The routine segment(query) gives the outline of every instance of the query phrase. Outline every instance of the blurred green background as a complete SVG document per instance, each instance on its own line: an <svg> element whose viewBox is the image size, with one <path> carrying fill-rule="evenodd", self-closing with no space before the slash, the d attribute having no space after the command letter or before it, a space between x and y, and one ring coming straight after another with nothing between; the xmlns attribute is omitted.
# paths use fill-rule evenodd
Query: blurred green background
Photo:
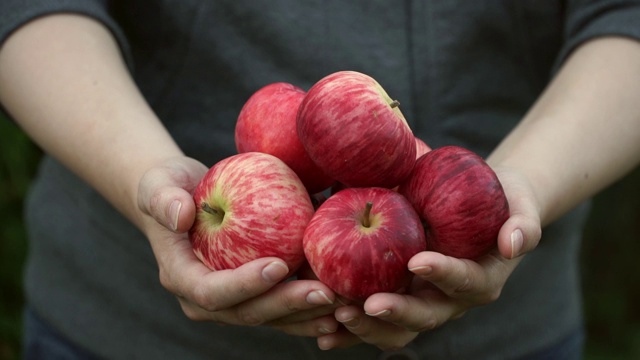
<svg viewBox="0 0 640 360"><path fill-rule="evenodd" d="M640 251L640 168L599 194L595 199L583 246L584 292L588 335L585 359L640 359L640 267L637 262ZM0 118L0 217L2 221L0 229L0 359L19 359L21 351L21 313L23 302L21 280L23 263L27 248L22 220L22 203L41 153L13 123Z"/></svg>

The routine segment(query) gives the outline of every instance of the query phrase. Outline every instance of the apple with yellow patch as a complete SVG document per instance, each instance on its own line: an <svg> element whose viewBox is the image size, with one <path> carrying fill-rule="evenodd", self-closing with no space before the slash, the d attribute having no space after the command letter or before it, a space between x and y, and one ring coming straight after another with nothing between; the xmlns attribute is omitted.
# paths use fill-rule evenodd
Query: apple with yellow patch
<svg viewBox="0 0 640 360"><path fill-rule="evenodd" d="M318 209L305 230L303 243L305 255L311 268L318 278L338 294L355 301L363 301L371 295L380 292L396 292L408 286L413 276L407 266L409 259L419 252L426 250L425 232L418 215L408 200L398 193L390 189L370 187L371 188L350 188L342 190L328 198Z"/></svg>
<svg viewBox="0 0 640 360"><path fill-rule="evenodd" d="M292 275L305 260L302 244L303 235L307 225L314 213L314 208L307 191L296 173L281 160L272 155L258 152L247 152L226 158L212 166L196 187L193 196L197 209L195 222L189 232L189 238L196 255L205 265L214 270L232 269L252 260L264 257L277 257L286 262Z"/></svg>

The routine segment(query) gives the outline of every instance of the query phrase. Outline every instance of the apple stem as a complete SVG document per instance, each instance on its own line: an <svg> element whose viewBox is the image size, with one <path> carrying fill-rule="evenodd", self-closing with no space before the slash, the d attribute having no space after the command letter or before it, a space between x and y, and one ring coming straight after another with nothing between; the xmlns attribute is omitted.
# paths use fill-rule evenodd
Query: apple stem
<svg viewBox="0 0 640 360"><path fill-rule="evenodd" d="M368 228L371 226L370 217L371 210L373 205L372 202L367 202L366 205L363 218L363 226L367 228Z"/></svg>
<svg viewBox="0 0 640 360"><path fill-rule="evenodd" d="M220 212L221 212L220 209L214 208L210 206L205 202L204 201L201 205L203 211L213 215L221 215Z"/></svg>
<svg viewBox="0 0 640 360"><path fill-rule="evenodd" d="M398 100L394 100L389 104L391 108L395 108L399 106L400 106L400 102Z"/></svg>

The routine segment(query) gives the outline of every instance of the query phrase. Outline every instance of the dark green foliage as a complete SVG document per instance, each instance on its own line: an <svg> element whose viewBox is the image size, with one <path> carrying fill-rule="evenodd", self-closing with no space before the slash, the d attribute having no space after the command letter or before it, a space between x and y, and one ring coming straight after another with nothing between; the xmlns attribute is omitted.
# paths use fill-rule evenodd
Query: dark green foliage
<svg viewBox="0 0 640 360"><path fill-rule="evenodd" d="M15 125L4 118L0 118L0 216L1 220L0 235L0 359L15 359L19 357L21 329L21 311L24 301L22 291L22 270L27 247L25 240L26 236L22 220L22 204L31 179L34 175L37 162L41 153Z"/></svg>
<svg viewBox="0 0 640 360"><path fill-rule="evenodd" d="M583 245L583 287L585 298L585 310L589 335L587 351L588 359L640 359L640 167L621 181L611 186L595 198Z"/></svg>

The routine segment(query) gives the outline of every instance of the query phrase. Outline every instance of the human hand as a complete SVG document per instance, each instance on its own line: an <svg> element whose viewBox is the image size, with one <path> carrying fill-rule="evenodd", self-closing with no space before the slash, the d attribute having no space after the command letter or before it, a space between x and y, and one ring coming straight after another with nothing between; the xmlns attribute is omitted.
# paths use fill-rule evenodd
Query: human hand
<svg viewBox="0 0 640 360"><path fill-rule="evenodd" d="M318 336L335 330L338 325L332 316L322 316L333 312L335 295L326 285L314 280L301 280L282 282L290 271L284 261L275 257L258 259L232 270L210 271L195 255L188 238L187 232L194 222L196 209L191 193L207 171L207 167L192 158L180 157L168 161L147 171L139 182L138 204L142 214L142 227L151 245L159 267L160 282L167 290L176 295L183 311L189 319L200 321L213 321L221 324L250 325L271 324L288 333L303 336Z"/></svg>
<svg viewBox="0 0 640 360"><path fill-rule="evenodd" d="M487 304L497 300L504 285L523 255L536 247L541 237L541 227L537 202L531 186L525 177L511 169L496 168L496 172L502 184L510 206L510 217L501 228L497 239L498 247L490 253L474 261L449 257L435 252L427 251L415 255L408 263L408 269L416 275L409 289L404 293L381 293L370 296L362 306L352 305L340 307L335 311L335 318L345 326L338 331L318 338L318 346L323 349L347 347L363 342L374 345L384 350L398 349L408 344L421 332L432 330L451 320L461 317L469 309Z"/></svg>

